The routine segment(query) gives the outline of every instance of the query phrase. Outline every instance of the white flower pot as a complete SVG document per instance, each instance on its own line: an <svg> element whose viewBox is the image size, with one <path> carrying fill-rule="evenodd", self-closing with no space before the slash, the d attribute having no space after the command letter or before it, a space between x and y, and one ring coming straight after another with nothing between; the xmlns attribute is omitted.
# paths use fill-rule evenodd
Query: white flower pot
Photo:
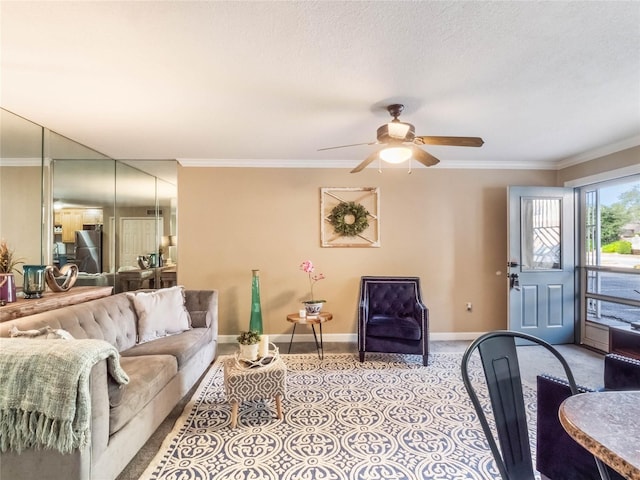
<svg viewBox="0 0 640 480"><path fill-rule="evenodd" d="M258 359L259 348L259 344L245 345L239 343L240 349L239 359L243 360L254 361Z"/></svg>
<svg viewBox="0 0 640 480"><path fill-rule="evenodd" d="M307 313L308 316L317 316L321 311L324 302L317 302L313 303L305 303L305 309Z"/></svg>

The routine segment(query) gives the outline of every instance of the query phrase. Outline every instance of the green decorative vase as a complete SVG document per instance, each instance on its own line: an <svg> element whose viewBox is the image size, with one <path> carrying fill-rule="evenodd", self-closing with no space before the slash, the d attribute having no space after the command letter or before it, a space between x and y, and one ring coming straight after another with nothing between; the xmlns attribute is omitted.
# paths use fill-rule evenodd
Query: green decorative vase
<svg viewBox="0 0 640 480"><path fill-rule="evenodd" d="M252 270L252 297L249 330L257 332L262 335L263 331L263 327L261 307L260 296L259 270Z"/></svg>

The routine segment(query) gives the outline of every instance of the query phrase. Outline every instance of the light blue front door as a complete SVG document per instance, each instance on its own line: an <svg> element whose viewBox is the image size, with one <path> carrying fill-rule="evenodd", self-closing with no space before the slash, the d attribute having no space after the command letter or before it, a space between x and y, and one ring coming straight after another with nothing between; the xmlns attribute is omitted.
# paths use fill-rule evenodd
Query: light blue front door
<svg viewBox="0 0 640 480"><path fill-rule="evenodd" d="M530 334L554 344L574 343L575 307L574 212L573 189L555 187L514 187L508 189L509 231L508 248L508 299L509 329Z"/></svg>

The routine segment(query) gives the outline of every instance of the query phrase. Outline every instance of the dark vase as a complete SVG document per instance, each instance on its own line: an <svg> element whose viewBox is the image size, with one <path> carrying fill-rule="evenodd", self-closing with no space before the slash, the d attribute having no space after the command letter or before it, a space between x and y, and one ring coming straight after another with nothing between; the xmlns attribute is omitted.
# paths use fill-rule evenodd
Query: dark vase
<svg viewBox="0 0 640 480"><path fill-rule="evenodd" d="M249 330L258 332L259 334L263 334L263 328L261 308L260 295L259 270L252 270L252 294L251 309Z"/></svg>
<svg viewBox="0 0 640 480"><path fill-rule="evenodd" d="M46 287L45 280L45 275L46 265L24 265L23 269L24 283L23 285L24 299L41 298Z"/></svg>
<svg viewBox="0 0 640 480"><path fill-rule="evenodd" d="M0 302L5 303L11 303L16 301L16 286L14 274L10 273L0 273Z"/></svg>

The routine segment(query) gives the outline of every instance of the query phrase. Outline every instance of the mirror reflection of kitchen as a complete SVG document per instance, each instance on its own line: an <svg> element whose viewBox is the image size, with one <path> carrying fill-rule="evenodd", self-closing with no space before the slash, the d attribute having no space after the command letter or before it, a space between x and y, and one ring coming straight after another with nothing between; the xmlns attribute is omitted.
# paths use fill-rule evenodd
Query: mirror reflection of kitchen
<svg viewBox="0 0 640 480"><path fill-rule="evenodd" d="M150 267L164 270L172 264L174 279L177 253L165 239L175 237L176 219L175 185L168 184L156 177L124 163L111 160L55 159L53 168L54 220L53 230L54 234L53 261L60 269L65 263L75 263L79 270L76 286L113 286L116 292L140 288L157 288L165 285L161 277L162 271L139 272ZM137 258L155 256L155 261L141 265Z"/></svg>
<svg viewBox="0 0 640 480"><path fill-rule="evenodd" d="M114 160L106 158L97 158L83 150L69 159L57 159L53 161L53 238L52 263L59 268L69 263L77 264L79 273L75 285L82 286L92 286L115 285L114 272L111 267L107 251L109 238L104 231L104 222L105 212L113 211L115 192ZM62 138L58 139L60 143L67 139Z"/></svg>
<svg viewBox="0 0 640 480"><path fill-rule="evenodd" d="M54 227L54 237L53 260L54 265L60 268L66 264L71 263L76 264L81 272L96 274L104 272L102 260L103 258L102 250L103 246L102 237L102 222L94 224L87 224L83 223L82 230L71 230L73 242L69 242L69 238L63 238L64 227L60 224L56 223ZM55 215L56 221L60 216Z"/></svg>
<svg viewBox="0 0 640 480"><path fill-rule="evenodd" d="M2 237L14 250L17 257L24 260L25 264L63 266L68 263L76 263L81 271L75 285L111 285L116 293L122 289L121 274L141 269L137 261L139 256L156 255L154 273L154 286L168 286L176 277L178 259L177 242L177 190L176 186L177 164L176 160L117 160L0 108L0 231ZM14 198L22 198L19 208L15 208ZM34 195L23 195L28 190Z"/></svg>

